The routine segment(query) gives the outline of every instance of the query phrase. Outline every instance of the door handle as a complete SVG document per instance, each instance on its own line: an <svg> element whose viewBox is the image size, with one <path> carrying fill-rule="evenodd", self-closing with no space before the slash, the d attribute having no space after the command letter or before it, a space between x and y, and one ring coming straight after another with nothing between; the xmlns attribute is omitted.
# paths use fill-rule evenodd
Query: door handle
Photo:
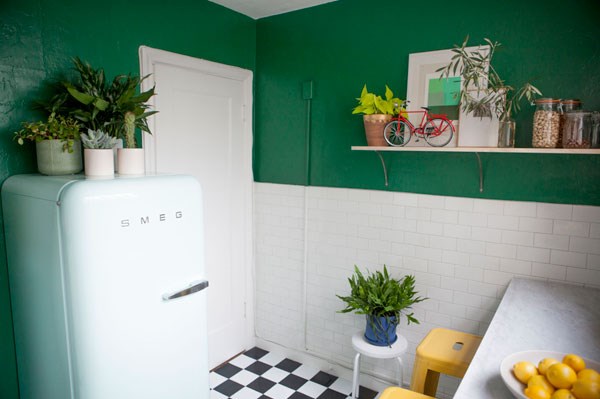
<svg viewBox="0 0 600 399"><path fill-rule="evenodd" d="M167 301L185 296L201 291L209 286L209 283L206 279L201 281L197 281L190 283L189 287L179 290L172 292L164 294L162 297L164 301Z"/></svg>

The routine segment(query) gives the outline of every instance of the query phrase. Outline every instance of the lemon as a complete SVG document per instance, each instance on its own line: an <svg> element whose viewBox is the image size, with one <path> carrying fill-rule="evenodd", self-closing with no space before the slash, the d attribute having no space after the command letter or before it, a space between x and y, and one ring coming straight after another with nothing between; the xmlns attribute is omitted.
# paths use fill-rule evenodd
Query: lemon
<svg viewBox="0 0 600 399"><path fill-rule="evenodd" d="M525 388L524 393L527 398L532 399L550 399L551 395L549 391L547 391L544 387L537 385L536 385L529 387Z"/></svg>
<svg viewBox="0 0 600 399"><path fill-rule="evenodd" d="M529 387L536 385L542 386L544 388L551 394L555 391L555 389L549 382L545 376L541 375L534 375L528 380L527 385Z"/></svg>
<svg viewBox="0 0 600 399"><path fill-rule="evenodd" d="M521 382L526 384L529 379L533 376L538 374L537 368L530 362L526 361L522 361L517 363L513 366L513 372L516 378Z"/></svg>
<svg viewBox="0 0 600 399"><path fill-rule="evenodd" d="M538 367L539 374L546 375L547 369L553 364L558 363L560 362L556 359L552 358L544 358L539 362Z"/></svg>
<svg viewBox="0 0 600 399"><path fill-rule="evenodd" d="M563 388L567 389L571 387L573 383L577 380L577 375L573 369L567 365L563 363L557 363L550 366L547 371L546 376L549 382L556 388Z"/></svg>
<svg viewBox="0 0 600 399"><path fill-rule="evenodd" d="M600 399L600 382L585 379L581 379L574 382L573 387L571 391L577 399Z"/></svg>
<svg viewBox="0 0 600 399"><path fill-rule="evenodd" d="M557 390L552 394L551 399L576 399L576 398L569 390L565 389L561 389Z"/></svg>
<svg viewBox="0 0 600 399"><path fill-rule="evenodd" d="M579 356L575 354L568 354L563 357L563 358L562 362L572 368L576 373L585 368L585 361Z"/></svg>
<svg viewBox="0 0 600 399"><path fill-rule="evenodd" d="M586 379L600 382L600 372L599 374L596 370L590 369L583 369L577 373L578 377L578 379Z"/></svg>

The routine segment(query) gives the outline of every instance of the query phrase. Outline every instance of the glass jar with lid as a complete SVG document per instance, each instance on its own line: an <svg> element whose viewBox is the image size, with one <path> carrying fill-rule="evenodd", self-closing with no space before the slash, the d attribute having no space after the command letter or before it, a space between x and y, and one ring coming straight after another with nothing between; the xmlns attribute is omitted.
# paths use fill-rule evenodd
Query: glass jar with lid
<svg viewBox="0 0 600 399"><path fill-rule="evenodd" d="M563 139L563 148L590 148L591 144L592 120L592 116L591 112L579 111L569 111L564 114Z"/></svg>
<svg viewBox="0 0 600 399"><path fill-rule="evenodd" d="M560 100L549 98L541 98L535 101L536 109L534 114L532 143L533 147L544 148L556 148L559 142L560 122L560 115L559 110Z"/></svg>
<svg viewBox="0 0 600 399"><path fill-rule="evenodd" d="M563 140L563 133L565 117L565 113L572 111L577 111L582 109L582 103L580 99L562 99L560 106L561 110L560 115L560 122L559 141L558 143L559 147L562 146Z"/></svg>
<svg viewBox="0 0 600 399"><path fill-rule="evenodd" d="M577 110L581 110L582 106L582 103L580 99L565 99L561 100L561 107L563 112L567 112Z"/></svg>

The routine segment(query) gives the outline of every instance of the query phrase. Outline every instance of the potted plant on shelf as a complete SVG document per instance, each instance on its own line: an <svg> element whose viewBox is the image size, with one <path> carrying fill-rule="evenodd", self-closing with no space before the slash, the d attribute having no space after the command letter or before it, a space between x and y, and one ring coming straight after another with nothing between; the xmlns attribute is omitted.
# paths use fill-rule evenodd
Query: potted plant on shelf
<svg viewBox="0 0 600 399"><path fill-rule="evenodd" d="M88 63L77 58L73 58L74 66L79 75L79 79L76 83L66 82L62 83L62 91L53 98L50 103L50 108L57 112L69 115L79 120L84 127L95 131L102 130L112 137L124 139L125 149L118 149L118 174L144 174L144 156L143 149L137 147L135 136L136 127L144 132L151 133L148 124L148 117L158 111L148 111L149 106L145 103L155 94L154 87L140 94L136 94L139 85L147 76L142 78L130 74L126 75L117 75L110 83L106 79L103 69L95 69Z"/></svg>
<svg viewBox="0 0 600 399"><path fill-rule="evenodd" d="M399 323L401 315L405 315L408 324L413 323L419 324L418 320L414 317L412 312L408 313L413 304L421 302L428 298L418 297L415 288L415 278L411 275L407 275L400 279L395 279L390 276L384 264L383 271L376 271L371 274L363 275L355 264L355 273L348 279L351 291L349 296L335 295L347 304L345 308L339 312L344 313L353 312L366 315L365 339L372 344L379 346L389 346L397 340L396 328Z"/></svg>
<svg viewBox="0 0 600 399"><path fill-rule="evenodd" d="M114 153L113 149L116 143L116 138L110 136L101 130L96 130L88 129L88 133L81 133L81 139L84 149L84 170L86 176L101 177L108 177L114 175Z"/></svg>
<svg viewBox="0 0 600 399"><path fill-rule="evenodd" d="M366 84L365 84L362 90L361 95L358 99L358 105L353 110L353 114L363 113L363 119L368 146L386 146L388 145L384 138L384 128L386 124L390 122L393 116L397 115L404 110L403 106L404 102L398 98L395 98L391 89L386 84L385 99L380 96L373 93L369 93Z"/></svg>
<svg viewBox="0 0 600 399"><path fill-rule="evenodd" d="M31 122L23 122L21 130L15 132L15 138L20 145L23 145L25 141L31 141L36 143L36 151L38 171L43 174L48 175L64 175L77 173L82 170L81 148L80 135L80 127L77 121L72 118L58 115L51 113L46 121Z"/></svg>
<svg viewBox="0 0 600 399"><path fill-rule="evenodd" d="M498 142L498 147L513 147L516 125L512 116L520 110L520 104L524 97L531 104L537 95L541 95L540 91L529 82L517 89L509 85L501 78L492 64L492 60L496 50L501 47L501 43L492 41L486 38L484 39L489 47L489 51L478 50L470 51L466 49L469 37L467 36L461 46L455 46L452 50L454 56L449 64L437 70L437 72L442 72L441 78L449 77L457 73L462 77L461 96L461 108L467 113L472 113L474 117L490 118L495 114L499 119Z"/></svg>

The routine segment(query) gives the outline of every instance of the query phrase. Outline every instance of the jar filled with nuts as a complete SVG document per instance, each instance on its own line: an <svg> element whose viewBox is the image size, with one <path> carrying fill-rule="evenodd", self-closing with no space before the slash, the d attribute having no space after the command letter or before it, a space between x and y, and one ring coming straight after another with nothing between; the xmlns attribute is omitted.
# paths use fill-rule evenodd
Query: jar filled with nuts
<svg viewBox="0 0 600 399"><path fill-rule="evenodd" d="M565 118L565 113L572 111L577 111L582 109L582 104L581 100L577 99L563 99L560 106L561 110L560 115L560 122L559 139L558 146L561 147L563 142L563 134Z"/></svg>
<svg viewBox="0 0 600 399"><path fill-rule="evenodd" d="M564 114L565 118L563 132L563 148L590 148L591 142L592 121L591 112L579 111L570 111Z"/></svg>
<svg viewBox="0 0 600 399"><path fill-rule="evenodd" d="M533 147L544 148L556 148L559 142L560 122L560 116L559 109L560 99L542 98L535 101L536 109L534 114L532 143Z"/></svg>

